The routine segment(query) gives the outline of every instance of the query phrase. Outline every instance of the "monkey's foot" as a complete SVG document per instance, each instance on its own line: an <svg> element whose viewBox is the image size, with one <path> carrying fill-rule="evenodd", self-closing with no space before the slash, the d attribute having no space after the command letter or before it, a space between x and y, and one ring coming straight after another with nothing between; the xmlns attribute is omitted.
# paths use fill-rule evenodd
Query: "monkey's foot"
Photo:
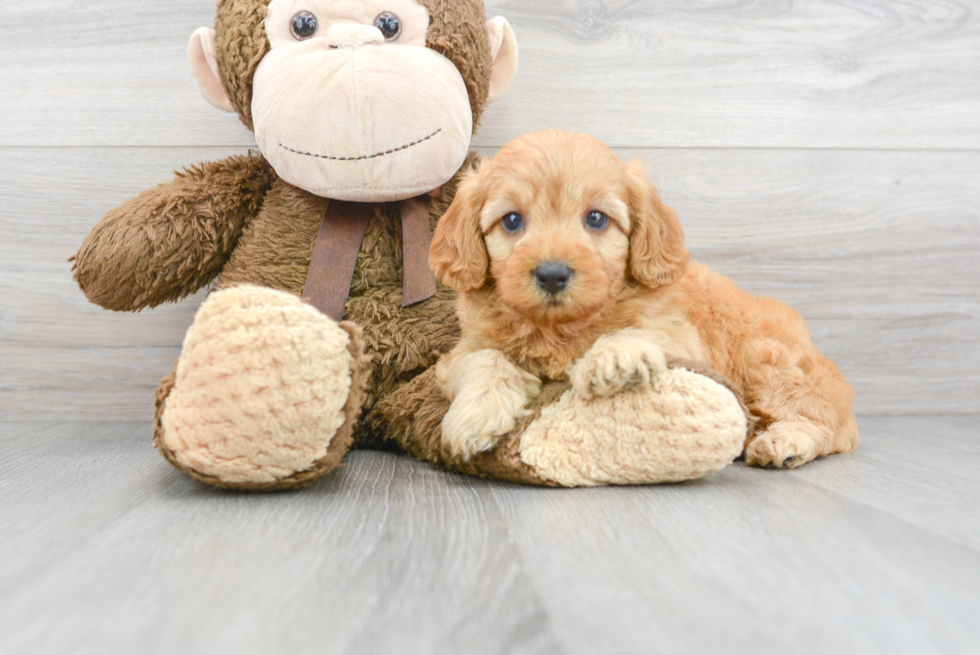
<svg viewBox="0 0 980 655"><path fill-rule="evenodd" d="M697 479L728 466L742 451L744 439L754 423L737 392L716 373L692 362L670 362L670 368L646 384L630 388L613 395L587 398L568 383L548 383L512 432L501 438L493 449L464 460L447 449L441 437L441 422L449 407L431 370L381 401L377 409L383 416L392 437L410 453L448 469L479 476L541 486L579 487L652 484Z"/></svg>
<svg viewBox="0 0 980 655"><path fill-rule="evenodd" d="M196 479L218 487L255 491L295 488L308 484L336 468L350 447L353 427L362 407L368 368L358 327L348 323L339 325L291 294L260 287L244 286L216 292L202 305L189 332L175 374L166 379L158 392L155 444L170 462Z"/></svg>
<svg viewBox="0 0 980 655"><path fill-rule="evenodd" d="M728 466L740 453L749 425L749 418L739 399L728 387L705 374L675 366L662 373L650 384L632 388L610 396L589 398L575 390L567 391L553 404L545 407L520 436L519 454L521 461L541 477L565 487L652 484L696 479Z"/></svg>

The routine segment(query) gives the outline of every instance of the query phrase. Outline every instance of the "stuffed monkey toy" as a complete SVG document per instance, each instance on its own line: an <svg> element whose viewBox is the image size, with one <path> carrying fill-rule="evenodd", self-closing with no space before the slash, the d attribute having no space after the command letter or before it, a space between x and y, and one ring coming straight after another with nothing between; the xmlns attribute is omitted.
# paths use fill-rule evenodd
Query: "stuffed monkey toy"
<svg viewBox="0 0 980 655"><path fill-rule="evenodd" d="M552 486L649 483L695 478L725 466L739 454L750 422L738 395L713 373L680 363L652 385L588 404L573 397L561 380L548 385L523 423L491 451L465 461L454 459L439 443L439 423L448 406L434 382L431 368L459 339L452 291L437 283L427 264L433 229L453 198L459 174L475 164L469 143L486 105L506 91L519 66L517 40L505 18L487 19L483 0L220 0L214 29L202 28L191 37L188 56L201 93L213 106L236 114L254 132L260 152L194 166L110 212L91 232L74 258L74 277L90 301L114 311L136 311L181 299L213 283L216 289L202 305L187 335L176 370L163 381L156 395L155 445L168 461L198 481L222 488L257 491L302 487L335 469L351 447L372 447L388 442L437 465L474 475Z"/></svg>

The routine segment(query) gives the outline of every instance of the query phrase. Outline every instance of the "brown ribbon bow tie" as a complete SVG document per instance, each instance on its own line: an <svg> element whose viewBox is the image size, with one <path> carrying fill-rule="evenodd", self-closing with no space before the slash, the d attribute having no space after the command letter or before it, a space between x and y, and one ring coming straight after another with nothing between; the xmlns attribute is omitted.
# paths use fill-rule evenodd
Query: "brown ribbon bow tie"
<svg viewBox="0 0 980 655"><path fill-rule="evenodd" d="M332 200L320 227L313 250L304 297L320 311L338 322L343 319L358 257L366 231L375 211L376 204L345 202ZM429 196L421 196L400 203L402 223L403 258L403 307L408 307L433 297L437 292L436 280L428 265L432 235L429 223ZM439 198L441 189L428 195Z"/></svg>

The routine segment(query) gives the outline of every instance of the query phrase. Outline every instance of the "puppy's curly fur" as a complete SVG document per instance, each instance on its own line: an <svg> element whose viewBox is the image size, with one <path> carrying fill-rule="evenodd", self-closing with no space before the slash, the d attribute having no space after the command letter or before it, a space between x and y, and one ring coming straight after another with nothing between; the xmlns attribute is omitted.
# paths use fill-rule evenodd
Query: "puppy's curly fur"
<svg viewBox="0 0 980 655"><path fill-rule="evenodd" d="M623 164L610 149L589 136L544 131L517 139L466 178L434 234L430 265L443 282L460 292L457 307L464 333L460 345L440 361L436 374L453 404L443 423L443 437L455 454L467 457L493 447L499 437L511 431L543 379L568 380L583 397L614 394L627 387L647 383L666 368L665 354L704 362L730 378L742 390L751 411L761 418L762 431L746 442L746 462L756 466L797 467L822 455L853 450L859 442L853 411L853 390L836 367L817 350L801 317L780 301L752 296L702 264L690 262L681 225L645 177L642 163ZM557 286L543 284L542 265L564 271Z"/></svg>

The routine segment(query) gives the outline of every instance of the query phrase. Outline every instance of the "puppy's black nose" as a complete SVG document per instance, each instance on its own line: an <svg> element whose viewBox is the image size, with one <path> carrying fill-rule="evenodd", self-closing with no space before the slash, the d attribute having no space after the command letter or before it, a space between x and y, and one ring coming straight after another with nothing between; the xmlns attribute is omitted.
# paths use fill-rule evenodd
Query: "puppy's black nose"
<svg viewBox="0 0 980 655"><path fill-rule="evenodd" d="M573 272L569 266L563 263L555 262L546 262L537 267L534 273L535 278L540 288L550 295L556 295L565 289L572 276Z"/></svg>

